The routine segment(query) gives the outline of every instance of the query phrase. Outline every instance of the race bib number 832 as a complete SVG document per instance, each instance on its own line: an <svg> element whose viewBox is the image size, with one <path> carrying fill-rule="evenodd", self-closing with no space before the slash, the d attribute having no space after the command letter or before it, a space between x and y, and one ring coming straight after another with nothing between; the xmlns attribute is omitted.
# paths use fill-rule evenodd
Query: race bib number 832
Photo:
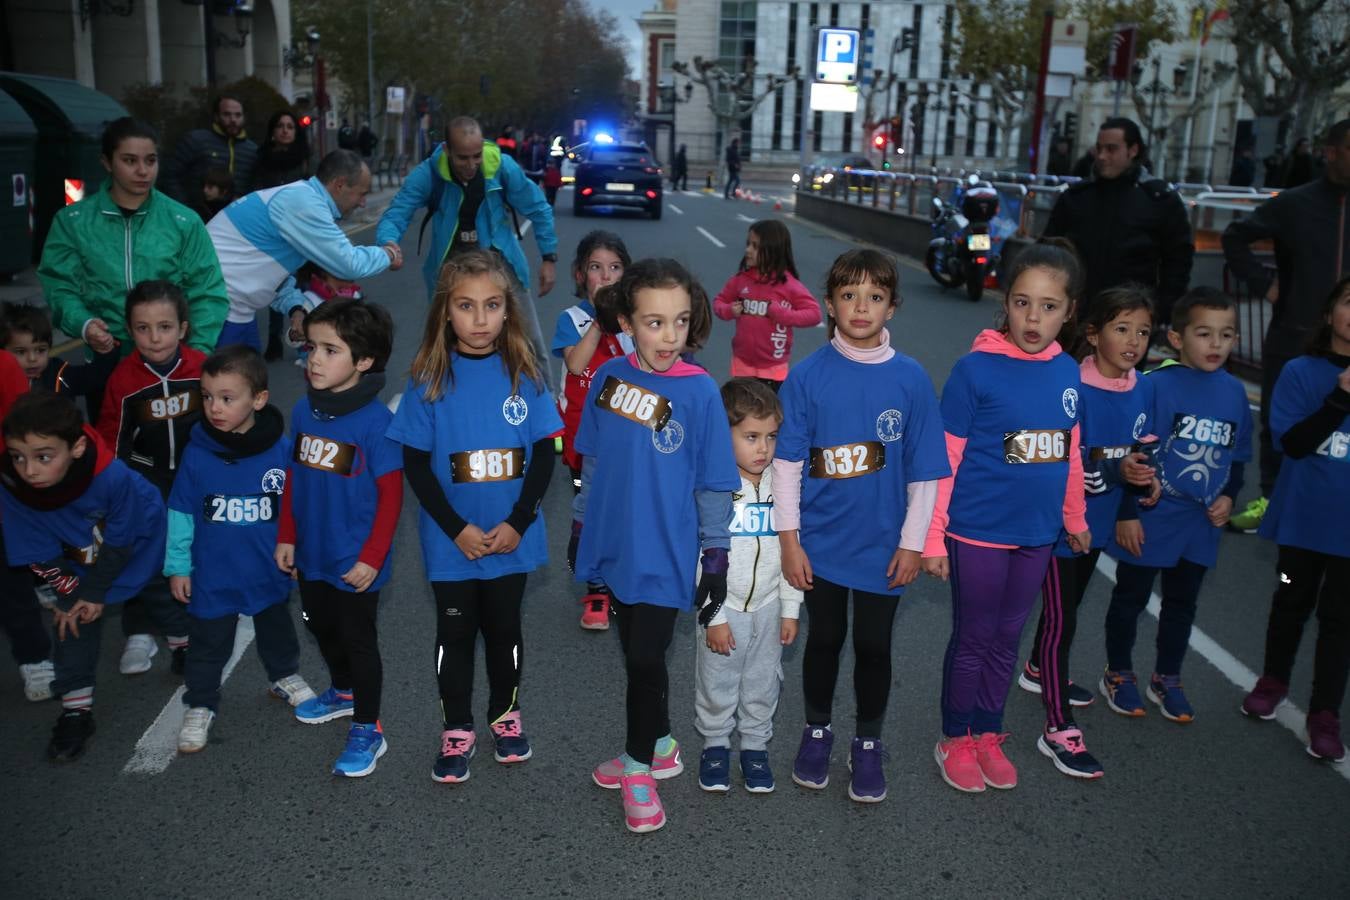
<svg viewBox="0 0 1350 900"><path fill-rule="evenodd" d="M868 441L821 448L810 448L809 477L818 478L843 479L859 477L881 471L885 465L885 445L879 441Z"/></svg>

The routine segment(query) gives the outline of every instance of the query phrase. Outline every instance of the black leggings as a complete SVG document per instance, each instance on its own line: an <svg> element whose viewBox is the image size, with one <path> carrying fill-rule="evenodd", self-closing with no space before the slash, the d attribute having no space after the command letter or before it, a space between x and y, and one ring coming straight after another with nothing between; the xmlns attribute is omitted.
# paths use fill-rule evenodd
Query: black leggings
<svg viewBox="0 0 1350 900"><path fill-rule="evenodd" d="M856 730L859 737L879 737L888 701L892 674L891 663L892 629L899 597L853 590L854 687L856 700ZM833 698L839 670L839 659L848 631L848 589L815 575L813 588L804 594L809 620L802 665L806 721L812 727L831 724Z"/></svg>
<svg viewBox="0 0 1350 900"><path fill-rule="evenodd" d="M677 609L640 603L628 604L615 597L612 605L624 655L627 678L626 712L627 716L626 753L637 762L651 766L657 740L671 732L668 711L668 676L666 657L673 635Z"/></svg>
<svg viewBox="0 0 1350 900"><path fill-rule="evenodd" d="M324 581L300 579L299 584L303 617L307 628L317 641L334 686L354 693L354 722L373 725L379 720L383 675L377 629L378 591L361 593L342 590Z"/></svg>
<svg viewBox="0 0 1350 900"><path fill-rule="evenodd" d="M1068 693L1070 648L1076 631L1077 612L1101 552L1098 548L1085 555L1065 558L1056 556L1048 570L1042 592L1043 604L1033 644L1032 657L1041 674L1042 694L1049 726L1058 729L1074 724ZM1048 633L1052 640L1045 640Z"/></svg>
<svg viewBox="0 0 1350 900"><path fill-rule="evenodd" d="M523 657L521 606L527 574L519 573L488 580L438 581L431 583L437 607L436 644L436 663L443 718L446 728L461 727L471 731L473 719L471 709L476 641L480 630L483 636L489 688L488 721L493 722L517 707Z"/></svg>
<svg viewBox="0 0 1350 900"><path fill-rule="evenodd" d="M1161 605L1156 641L1156 660L1154 672L1160 675L1179 675L1196 614L1198 597L1207 568L1189 560L1180 559L1174 567L1159 569L1117 561L1116 581L1106 619L1106 643L1108 666L1113 671L1134 671L1132 654L1136 638L1138 617L1148 605L1154 581L1161 570Z"/></svg>
<svg viewBox="0 0 1350 900"><path fill-rule="evenodd" d="M1279 584L1274 594L1267 631L1264 673L1287 685L1290 679L1294 660L1306 622L1315 609L1319 623L1315 649L1312 696L1308 708L1309 713L1328 711L1338 714L1344 698L1350 662L1350 558L1289 546L1280 546L1278 558Z"/></svg>

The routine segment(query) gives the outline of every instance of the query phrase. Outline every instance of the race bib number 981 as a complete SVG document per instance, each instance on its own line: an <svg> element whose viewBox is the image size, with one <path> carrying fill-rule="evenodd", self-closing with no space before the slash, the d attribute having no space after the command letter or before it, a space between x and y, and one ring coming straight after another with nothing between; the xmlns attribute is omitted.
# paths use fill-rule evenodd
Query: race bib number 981
<svg viewBox="0 0 1350 900"><path fill-rule="evenodd" d="M247 524L272 522L277 520L280 496L271 494L243 496L207 495L203 502L203 515L208 522L223 524Z"/></svg>
<svg viewBox="0 0 1350 900"><path fill-rule="evenodd" d="M663 429L672 416L672 408L670 401L661 395L637 385L626 382L615 376L608 376L594 402L598 408L611 412L656 431Z"/></svg>
<svg viewBox="0 0 1350 900"><path fill-rule="evenodd" d="M524 477L525 455L523 448L505 448L503 449L487 449L458 452L450 455L452 483L481 483L507 481Z"/></svg>
<svg viewBox="0 0 1350 900"><path fill-rule="evenodd" d="M859 477L881 471L885 465L885 445L879 441L868 441L827 447L810 449L809 476L815 478L843 479Z"/></svg>
<svg viewBox="0 0 1350 900"><path fill-rule="evenodd" d="M1176 438L1214 447L1231 448L1235 445L1237 427L1235 423L1224 420L1218 420L1185 414L1177 414L1174 419L1172 435Z"/></svg>
<svg viewBox="0 0 1350 900"><path fill-rule="evenodd" d="M295 462L316 470L347 476L351 474L356 457L357 447L353 444L334 441L318 436L302 433L297 436L294 446L293 458Z"/></svg>
<svg viewBox="0 0 1350 900"><path fill-rule="evenodd" d="M1005 433L1004 443L1005 461L1010 464L1043 463L1067 462L1071 431L1056 429L1054 430L1027 430Z"/></svg>

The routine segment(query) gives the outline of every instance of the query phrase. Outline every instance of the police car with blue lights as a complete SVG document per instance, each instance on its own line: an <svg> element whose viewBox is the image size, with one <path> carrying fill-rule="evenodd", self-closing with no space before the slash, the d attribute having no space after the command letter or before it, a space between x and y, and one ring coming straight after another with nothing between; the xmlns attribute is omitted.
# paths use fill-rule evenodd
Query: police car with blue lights
<svg viewBox="0 0 1350 900"><path fill-rule="evenodd" d="M580 218L592 208L607 207L641 208L653 219L661 219L663 198L663 170L645 143L622 142L602 132L594 136L578 159L574 174L573 215Z"/></svg>

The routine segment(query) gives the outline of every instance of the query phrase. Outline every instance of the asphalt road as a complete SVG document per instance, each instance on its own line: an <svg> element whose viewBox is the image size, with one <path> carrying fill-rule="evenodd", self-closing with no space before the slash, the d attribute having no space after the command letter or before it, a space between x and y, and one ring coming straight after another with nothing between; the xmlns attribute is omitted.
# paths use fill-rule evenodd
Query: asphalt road
<svg viewBox="0 0 1350 900"><path fill-rule="evenodd" d="M1312 761L1289 726L1249 721L1238 713L1243 669L1259 671L1275 548L1255 537L1228 535L1202 596L1197 625L1212 641L1187 659L1186 684L1199 716L1190 726L1113 716L1100 701L1078 717L1106 778L1087 784L1061 776L1033 747L1043 720L1040 700L1014 687L1008 704L1009 754L1020 770L1017 790L960 795L940 781L931 753L939 728L940 661L950 629L947 585L922 578L907 592L895 630L895 680L885 732L890 798L870 807L848 801L846 757L852 710L850 653L844 654L831 785L820 793L796 788L788 777L802 722L799 648L784 654L786 676L771 757L780 785L773 795L704 795L693 774L700 746L692 724L695 623L682 616L671 655L672 717L689 771L661 786L670 824L652 836L632 836L623 829L618 795L591 785L588 770L623 745L622 674L616 634L580 631L578 593L563 563L571 488L559 474L544 504L554 563L531 576L526 594L523 711L535 757L509 768L479 754L469 783L449 787L429 779L441 729L433 668L433 609L417 548L414 502L405 506L380 623L386 676L382 717L391 750L368 779L339 781L327 773L345 735L345 722L305 727L265 693L265 678L251 646L230 676L208 750L190 758L172 755L175 680L161 651L150 674L119 676L120 628L107 628L97 698L98 733L83 760L55 768L42 757L57 705L25 703L14 668L0 667L3 763L0 767L0 894L11 897L289 897L558 896L617 897L904 896L1281 897L1350 895L1350 773ZM568 191L559 197L557 224L564 263L585 231L601 226L621 233L635 257L660 254L684 259L712 294L736 269L748 220L772 214L772 188L762 206L697 194L669 196L660 223L633 215L572 219ZM979 329L993 323L999 304L939 290L913 262L902 266L903 307L891 324L895 346L921 361L939 385ZM399 328L388 393L394 394L416 346L426 306L410 240L409 267L367 283L367 296L391 308ZM1102 625L1110 584L1099 575L1084 603L1072 670L1082 684L1094 684L1104 659ZM830 262L850 244L786 213L805 283L818 290ZM731 324L719 321L702 361L720 380L728 370ZM302 379L289 360L272 365L274 397L285 410L298 398ZM320 691L329 683L313 641L302 631L303 673ZM562 283L538 303L547 334L570 296ZM824 342L823 328L799 331L793 358L800 359ZM1311 639L1295 673L1295 702L1307 702ZM1150 666L1154 620L1143 618L1138 667ZM481 716L487 696L480 662L475 707Z"/></svg>

